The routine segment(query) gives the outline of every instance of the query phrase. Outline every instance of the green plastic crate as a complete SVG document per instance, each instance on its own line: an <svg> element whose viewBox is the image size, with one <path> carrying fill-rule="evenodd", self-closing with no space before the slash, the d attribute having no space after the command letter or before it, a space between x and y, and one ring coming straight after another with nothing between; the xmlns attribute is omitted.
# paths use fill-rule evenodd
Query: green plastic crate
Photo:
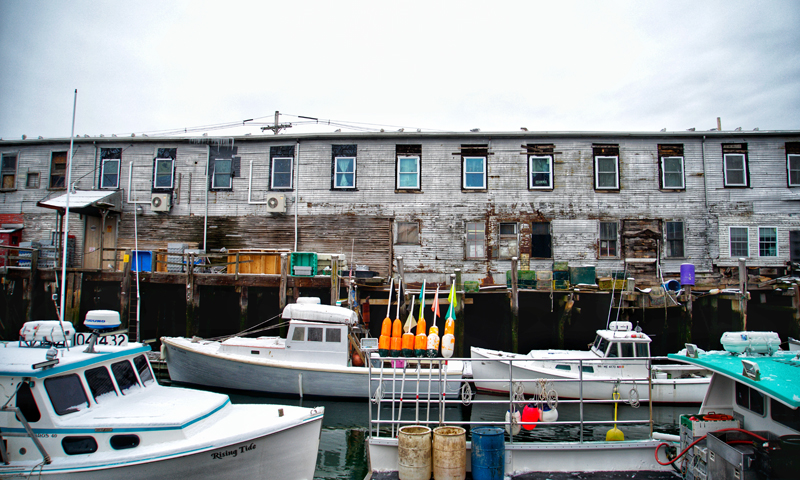
<svg viewBox="0 0 800 480"><path fill-rule="evenodd" d="M480 284L480 282L476 281L464 281L463 283L464 291L470 293L475 293L479 292Z"/></svg>
<svg viewBox="0 0 800 480"><path fill-rule="evenodd" d="M290 260L290 275L293 276L304 277L315 276L317 273L317 254L313 252L292 252ZM304 274L295 274L295 267L310 267L310 271L308 268L304 268L305 272L302 273L310 272L310 275Z"/></svg>

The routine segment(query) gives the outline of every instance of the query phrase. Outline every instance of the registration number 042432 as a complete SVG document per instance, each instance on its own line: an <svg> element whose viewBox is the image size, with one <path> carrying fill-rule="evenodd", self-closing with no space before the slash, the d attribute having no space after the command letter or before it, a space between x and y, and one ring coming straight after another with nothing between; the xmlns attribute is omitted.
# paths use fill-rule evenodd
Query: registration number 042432
<svg viewBox="0 0 800 480"><path fill-rule="evenodd" d="M108 335L100 336L97 340L96 344L99 345L122 346L128 345L128 336L125 334L112 334ZM92 334L88 332L79 332L75 334L74 345L83 345L88 343Z"/></svg>

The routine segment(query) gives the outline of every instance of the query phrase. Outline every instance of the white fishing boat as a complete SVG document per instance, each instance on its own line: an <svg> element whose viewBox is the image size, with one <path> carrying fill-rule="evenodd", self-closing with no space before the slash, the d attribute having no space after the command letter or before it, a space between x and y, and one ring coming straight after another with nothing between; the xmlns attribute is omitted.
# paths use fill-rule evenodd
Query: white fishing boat
<svg viewBox="0 0 800 480"><path fill-rule="evenodd" d="M674 364L654 364L650 358L650 337L638 329L633 329L630 322L610 322L608 329L598 330L596 338L588 351L554 350L534 350L526 354L517 354L475 347L471 347L471 358L476 359L499 359L499 362L473 362L473 375L484 380L474 382L479 390L490 392L507 392L509 388L509 373L513 383L521 383L526 394L533 394L539 390L539 379L553 380L555 390L561 398L610 399L616 390L624 398L636 400L651 400L655 403L701 403L708 386L710 372L693 366ZM509 365L508 359L513 359L513 365Z"/></svg>
<svg viewBox="0 0 800 480"><path fill-rule="evenodd" d="M669 358L713 372L709 388L698 413L694 415L681 417L681 448L678 459L686 479L749 478L792 479L797 477L800 466L800 367L800 352L779 349L780 339L774 332L728 332L720 338L724 351L704 352L689 343L684 354L670 354ZM750 344L745 350L741 348L743 341Z"/></svg>
<svg viewBox="0 0 800 480"><path fill-rule="evenodd" d="M22 328L19 341L0 343L0 478L46 478L51 479L240 478L311 479L314 474L324 408L308 408L272 405L232 405L228 396L216 393L158 385L146 355L150 346L128 341L126 334L109 330L120 324L118 312L102 311L88 312L85 324L94 330L93 334L76 333L71 323L56 321L27 322Z"/></svg>
<svg viewBox="0 0 800 480"><path fill-rule="evenodd" d="M195 338L163 337L161 341L170 376L173 381L210 387L287 395L357 398L365 398L375 393L380 384L383 392L408 395L417 395L416 384L391 381L419 367L423 376L438 379L431 383L431 394L437 394L442 388L454 393L460 389L463 362L438 363L426 358L410 358L381 361L377 351L377 342L369 347L360 338L357 313L345 308L319 304L319 299L314 298L302 303L289 304L283 309L282 318L289 321L287 338L273 336L256 338L234 337L221 341L212 341ZM396 366L384 369L385 379L370 382L368 378L370 369L380 369L382 363ZM363 358L370 358L370 364L364 364ZM427 389L419 395L429 395Z"/></svg>

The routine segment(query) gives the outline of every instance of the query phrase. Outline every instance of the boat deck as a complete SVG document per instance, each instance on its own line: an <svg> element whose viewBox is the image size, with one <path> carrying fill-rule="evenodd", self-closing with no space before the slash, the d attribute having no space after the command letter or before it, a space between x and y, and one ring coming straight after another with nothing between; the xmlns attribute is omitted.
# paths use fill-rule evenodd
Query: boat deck
<svg viewBox="0 0 800 480"><path fill-rule="evenodd" d="M673 480L680 477L676 472L643 472L532 472L508 476L506 477L515 480L576 480L578 479L589 480ZM366 477L365 480L399 480L399 475L397 471L389 472L373 472ZM467 472L465 479L472 480L471 472Z"/></svg>

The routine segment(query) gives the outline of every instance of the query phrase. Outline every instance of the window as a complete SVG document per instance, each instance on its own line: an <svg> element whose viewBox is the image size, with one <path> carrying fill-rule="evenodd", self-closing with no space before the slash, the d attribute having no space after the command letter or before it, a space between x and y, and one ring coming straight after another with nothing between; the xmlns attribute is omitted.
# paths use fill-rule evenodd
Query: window
<svg viewBox="0 0 800 480"><path fill-rule="evenodd" d="M209 169L208 173L209 177L209 188L212 190L231 190L233 186L232 179L239 176L240 166L240 157L236 156L239 147L213 146L209 152L210 156Z"/></svg>
<svg viewBox="0 0 800 480"><path fill-rule="evenodd" d="M110 441L110 445L113 449L118 450L133 448L137 447L140 443L140 439L137 435L131 434L123 434L121 435L115 435L111 437Z"/></svg>
<svg viewBox="0 0 800 480"><path fill-rule="evenodd" d="M109 397L117 395L114 385L107 368L102 366L90 369L87 369L84 373L85 378L96 403L102 395L111 394Z"/></svg>
<svg viewBox="0 0 800 480"><path fill-rule="evenodd" d="M420 158L417 156L398 156L397 161L397 168L398 176L397 181L398 189L420 189Z"/></svg>
<svg viewBox="0 0 800 480"><path fill-rule="evenodd" d="M310 342L323 342L323 328L309 327L308 330L308 336L307 340Z"/></svg>
<svg viewBox="0 0 800 480"><path fill-rule="evenodd" d="M487 189L487 184L488 168L487 161L489 153L488 150L488 145L461 145L462 174L462 190L483 190Z"/></svg>
<svg viewBox="0 0 800 480"><path fill-rule="evenodd" d="M153 189L172 189L174 185L174 166L177 153L177 148L159 148L154 163Z"/></svg>
<svg viewBox="0 0 800 480"><path fill-rule="evenodd" d="M45 388L55 411L59 415L63 415L73 413L90 406L78 374L69 374L69 375L47 378L44 382Z"/></svg>
<svg viewBox="0 0 800 480"><path fill-rule="evenodd" d="M39 188L40 184L40 176L38 172L28 172L26 179L26 188L35 189Z"/></svg>
<svg viewBox="0 0 800 480"><path fill-rule="evenodd" d="M112 364L112 371L120 390L123 395L130 393L131 389L138 386L139 384L130 361L124 360L119 362Z"/></svg>
<svg viewBox="0 0 800 480"><path fill-rule="evenodd" d="M18 389L15 401L16 402L16 406L20 411L26 420L31 423L37 422L42 418L37 404L31 390L29 382L23 381L19 389Z"/></svg>
<svg viewBox="0 0 800 480"><path fill-rule="evenodd" d="M552 258L552 239L549 222L532 222L531 249L531 258Z"/></svg>
<svg viewBox="0 0 800 480"><path fill-rule="evenodd" d="M660 184L662 189L681 190L685 188L684 177L684 148L682 144L658 144L658 150L660 177Z"/></svg>
<svg viewBox="0 0 800 480"><path fill-rule="evenodd" d="M553 157L548 155L549 156L529 155L529 168L530 176L529 189L553 189Z"/></svg>
<svg viewBox="0 0 800 480"><path fill-rule="evenodd" d="M96 452L98 448L98 444L94 438L90 436L67 436L62 439L62 448L67 455L90 454Z"/></svg>
<svg viewBox="0 0 800 480"><path fill-rule="evenodd" d="M747 227L730 227L729 231L730 239L730 257L749 257L749 233Z"/></svg>
<svg viewBox="0 0 800 480"><path fill-rule="evenodd" d="M595 180L595 189L600 190L619 190L619 147L616 145L593 145L594 166Z"/></svg>
<svg viewBox="0 0 800 480"><path fill-rule="evenodd" d="M134 358L134 363L140 379L143 385L147 385L154 382L154 378L150 369L149 363L147 361L144 355L139 355Z"/></svg>
<svg viewBox="0 0 800 480"><path fill-rule="evenodd" d="M293 157L273 157L271 165L271 176L270 180L271 184L271 189L292 189L292 179Z"/></svg>
<svg viewBox="0 0 800 480"><path fill-rule="evenodd" d="M326 342L335 343L341 343L341 330L338 328L327 328L326 331Z"/></svg>
<svg viewBox="0 0 800 480"><path fill-rule="evenodd" d="M422 149L421 145L413 145L401 144L396 146L396 190L417 190L421 189L421 159Z"/></svg>
<svg viewBox="0 0 800 480"><path fill-rule="evenodd" d="M634 345L636 345L636 356L641 358L645 358L650 356L649 353L649 344L647 343L640 343L638 342Z"/></svg>
<svg viewBox="0 0 800 480"><path fill-rule="evenodd" d="M770 413L772 419L794 430L800 430L800 409L793 409L778 401L770 397Z"/></svg>
<svg viewBox="0 0 800 480"><path fill-rule="evenodd" d="M122 148L101 148L101 159L100 188L104 188L115 189L119 187L119 178Z"/></svg>
<svg viewBox="0 0 800 480"><path fill-rule="evenodd" d="M773 227L759 227L759 257L775 257L778 255L777 248L777 228Z"/></svg>
<svg viewBox="0 0 800 480"><path fill-rule="evenodd" d="M800 154L787 154L787 160L788 180L789 186L800 186Z"/></svg>
<svg viewBox="0 0 800 480"><path fill-rule="evenodd" d="M510 259L513 257L518 257L519 253L517 223L501 223L499 226L500 231L499 240L499 259Z"/></svg>
<svg viewBox="0 0 800 480"><path fill-rule="evenodd" d="M739 382L736 382L735 391L736 401L737 405L749 410L754 413L764 416L765 414L765 399L763 394L748 386Z"/></svg>
<svg viewBox="0 0 800 480"><path fill-rule="evenodd" d="M745 187L749 186L749 179L747 163L747 144L722 144L723 161L724 187Z"/></svg>
<svg viewBox="0 0 800 480"><path fill-rule="evenodd" d="M618 227L617 222L600 222L599 247L600 257L615 257L618 255L617 250L617 235Z"/></svg>
<svg viewBox="0 0 800 480"><path fill-rule="evenodd" d="M219 189L230 189L232 186L232 177L233 172L231 159L215 159L214 166L212 184L212 188Z"/></svg>
<svg viewBox="0 0 800 480"><path fill-rule="evenodd" d="M625 342L621 343L620 344L621 357L634 357L634 343Z"/></svg>
<svg viewBox="0 0 800 480"><path fill-rule="evenodd" d="M463 182L463 188L468 189L486 189L486 157L464 157L464 164L463 169L464 173Z"/></svg>
<svg viewBox="0 0 800 480"><path fill-rule="evenodd" d="M1 168L0 168L2 176L2 185L0 188L4 189L14 189L16 184L17 160L17 154L2 154L2 161L0 164Z"/></svg>
<svg viewBox="0 0 800 480"><path fill-rule="evenodd" d="M332 145L332 190L356 190L356 171L356 159L357 145Z"/></svg>
<svg viewBox="0 0 800 480"><path fill-rule="evenodd" d="M305 329L304 327L295 327L295 329L292 336L292 340L295 341L304 341Z"/></svg>
<svg viewBox="0 0 800 480"><path fill-rule="evenodd" d="M270 168L269 181L270 189L274 190L293 189L293 168L295 152L295 148L292 144L287 146L270 146Z"/></svg>
<svg viewBox="0 0 800 480"><path fill-rule="evenodd" d="M65 188L66 176L67 154L69 152L53 152L51 155L50 179L49 188L56 189L61 189Z"/></svg>
<svg viewBox="0 0 800 480"><path fill-rule="evenodd" d="M418 245L420 244L419 233L419 222L397 222L397 233L396 244Z"/></svg>
<svg viewBox="0 0 800 480"><path fill-rule="evenodd" d="M466 222L466 259L481 259L485 258L485 225L481 222Z"/></svg>
<svg viewBox="0 0 800 480"><path fill-rule="evenodd" d="M671 258L677 258L684 257L684 226L682 221L666 221L666 257Z"/></svg>

